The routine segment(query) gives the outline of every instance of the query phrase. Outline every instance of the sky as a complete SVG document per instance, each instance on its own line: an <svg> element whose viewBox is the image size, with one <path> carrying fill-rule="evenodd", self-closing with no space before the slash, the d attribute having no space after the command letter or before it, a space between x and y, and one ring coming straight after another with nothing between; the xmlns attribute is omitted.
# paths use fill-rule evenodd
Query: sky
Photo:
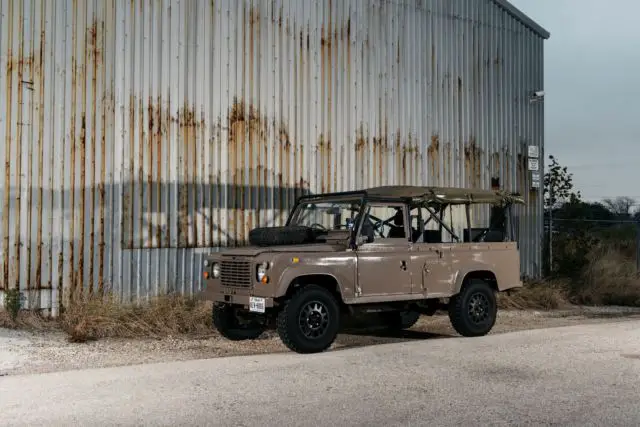
<svg viewBox="0 0 640 427"><path fill-rule="evenodd" d="M640 135L640 26L636 23L640 12L640 0L510 0L510 2L552 34L544 45L545 135L545 149L547 155L551 154L573 174L576 188L581 191L584 199L595 201L618 196L629 196L640 202Z"/></svg>

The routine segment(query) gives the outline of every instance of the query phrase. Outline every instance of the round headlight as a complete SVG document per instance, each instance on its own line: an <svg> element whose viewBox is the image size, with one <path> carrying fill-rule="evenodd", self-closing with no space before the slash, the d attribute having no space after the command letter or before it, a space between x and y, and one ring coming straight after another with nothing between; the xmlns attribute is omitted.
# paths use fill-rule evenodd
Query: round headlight
<svg viewBox="0 0 640 427"><path fill-rule="evenodd" d="M258 265L257 270L257 280L261 282L266 275L266 272L268 267L268 263L264 262L264 263Z"/></svg>
<svg viewBox="0 0 640 427"><path fill-rule="evenodd" d="M221 268L219 263L214 263L212 267L212 274L213 278L219 278L221 273Z"/></svg>

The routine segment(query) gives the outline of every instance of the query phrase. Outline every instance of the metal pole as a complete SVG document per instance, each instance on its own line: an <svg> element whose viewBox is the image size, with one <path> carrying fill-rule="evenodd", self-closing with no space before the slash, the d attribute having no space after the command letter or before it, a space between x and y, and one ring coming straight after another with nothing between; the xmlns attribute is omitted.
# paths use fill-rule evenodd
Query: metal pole
<svg viewBox="0 0 640 427"><path fill-rule="evenodd" d="M636 260L637 272L640 273L640 220L638 220L636 224Z"/></svg>
<svg viewBox="0 0 640 427"><path fill-rule="evenodd" d="M554 205L553 192L553 184L551 181L550 184L549 190L550 196L549 220L549 274L553 274L553 251L552 247L553 233L553 209Z"/></svg>

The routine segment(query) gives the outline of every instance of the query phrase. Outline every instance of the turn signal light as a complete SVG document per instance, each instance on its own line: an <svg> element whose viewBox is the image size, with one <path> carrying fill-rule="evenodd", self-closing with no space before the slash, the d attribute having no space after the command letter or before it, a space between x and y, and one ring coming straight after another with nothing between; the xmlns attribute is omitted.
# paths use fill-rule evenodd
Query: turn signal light
<svg viewBox="0 0 640 427"><path fill-rule="evenodd" d="M209 273L210 272L206 271L203 273L204 279L208 279L209 277Z"/></svg>
<svg viewBox="0 0 640 427"><path fill-rule="evenodd" d="M267 277L266 275L262 277L261 282L261 283L265 284L269 283L267 282L269 281L268 276Z"/></svg>

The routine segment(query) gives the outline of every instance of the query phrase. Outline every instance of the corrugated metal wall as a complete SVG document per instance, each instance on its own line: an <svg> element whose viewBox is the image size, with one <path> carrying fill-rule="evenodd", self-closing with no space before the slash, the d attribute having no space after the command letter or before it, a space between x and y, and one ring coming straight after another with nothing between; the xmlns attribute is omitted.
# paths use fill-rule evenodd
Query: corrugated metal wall
<svg viewBox="0 0 640 427"><path fill-rule="evenodd" d="M0 180L0 289L19 287L26 292L29 305L56 309L65 296L83 287L94 292L114 291L126 299L143 298L172 289L189 294L199 289L202 253L243 242L252 226L281 223L297 194L353 189L384 184L425 184L490 187L491 177L499 177L501 186L526 193L530 206L518 214L524 273L533 275L540 273L541 194L530 192L526 168L527 144L543 145L543 105L528 103L529 92L543 89L543 39L491 0L332 0L216 0L206 1L0 0L0 163L6 165Z"/></svg>

